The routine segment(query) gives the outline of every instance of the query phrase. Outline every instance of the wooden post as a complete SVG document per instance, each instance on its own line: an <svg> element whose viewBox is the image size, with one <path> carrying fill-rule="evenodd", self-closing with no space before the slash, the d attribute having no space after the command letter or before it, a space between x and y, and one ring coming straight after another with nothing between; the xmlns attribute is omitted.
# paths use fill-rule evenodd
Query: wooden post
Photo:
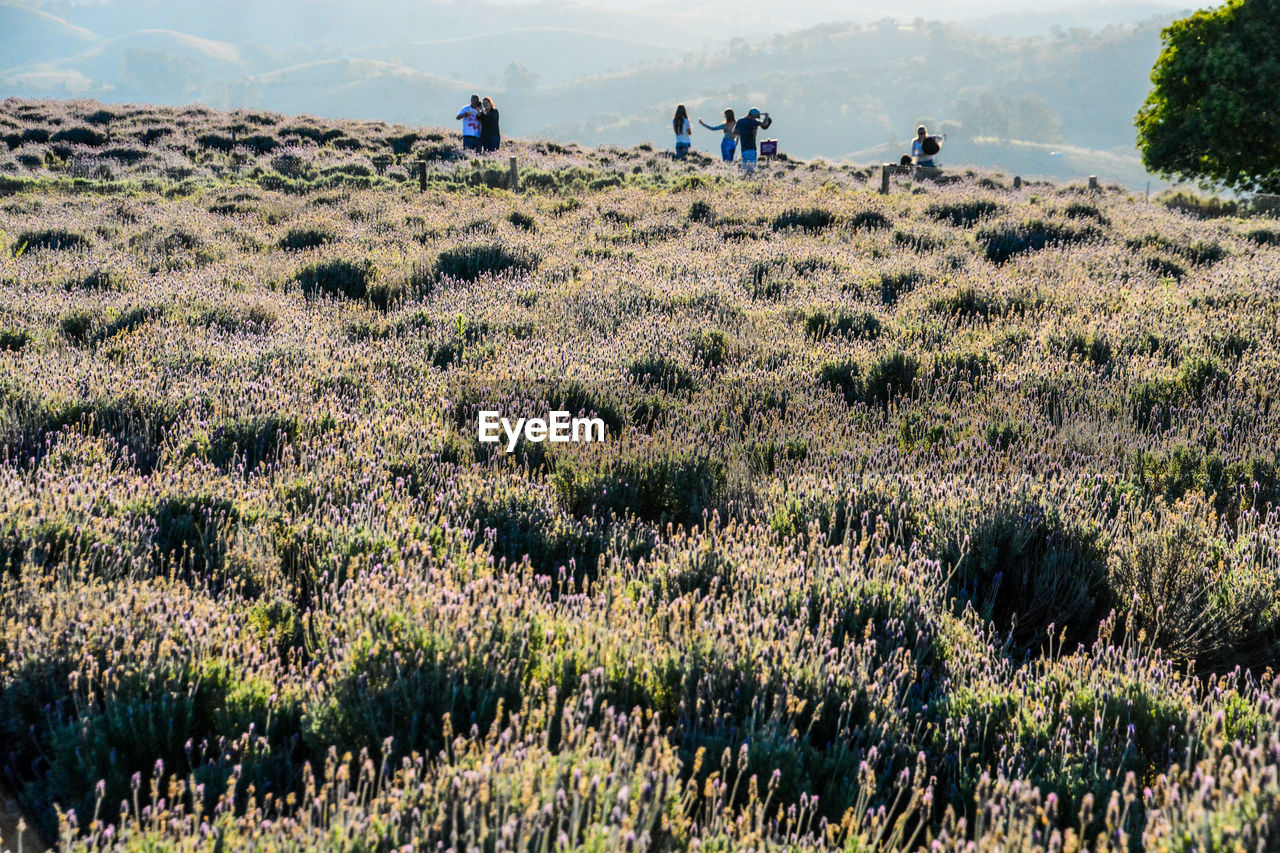
<svg viewBox="0 0 1280 853"><path fill-rule="evenodd" d="M1092 192L1097 192L1099 187L1098 182L1098 177L1095 175L1091 175L1089 178L1089 190Z"/></svg>
<svg viewBox="0 0 1280 853"><path fill-rule="evenodd" d="M425 191L427 188L427 161L425 159L417 161L419 168L419 177L420 191Z"/></svg>
<svg viewBox="0 0 1280 853"><path fill-rule="evenodd" d="M514 155L509 158L509 187L512 192L519 192L519 180L517 159Z"/></svg>
<svg viewBox="0 0 1280 853"><path fill-rule="evenodd" d="M1013 182L1013 188L1016 190L1020 190L1022 187L1022 180L1020 176L1015 176Z"/></svg>
<svg viewBox="0 0 1280 853"><path fill-rule="evenodd" d="M890 164L882 164L880 194L888 194L890 185Z"/></svg>

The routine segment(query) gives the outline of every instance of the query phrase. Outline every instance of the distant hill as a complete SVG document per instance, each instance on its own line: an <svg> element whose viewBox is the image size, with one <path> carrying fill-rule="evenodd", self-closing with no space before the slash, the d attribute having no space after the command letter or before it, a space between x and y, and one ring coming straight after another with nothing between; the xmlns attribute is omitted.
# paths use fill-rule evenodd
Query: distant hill
<svg viewBox="0 0 1280 853"><path fill-rule="evenodd" d="M0 33L4 34L3 51L0 55L0 71L7 68L20 69L33 63L55 60L81 51L98 40L98 36L91 31L33 6L11 2L0 2Z"/></svg>
<svg viewBox="0 0 1280 853"><path fill-rule="evenodd" d="M669 144L667 126L676 103L686 103L693 114L715 122L725 106L769 109L783 148L801 157L858 155L897 160L919 122L948 135L944 162L1011 169L1066 179L1085 169L1138 187L1148 179L1134 148L1133 116L1149 89L1148 77L1168 15L1098 28L1054 26L1053 22L1099 22L1160 8L1154 5L1081 6L1071 13L1002 14L979 24L926 22L828 23L763 38L713 41L703 19L726 11L714 3L664 7L410 3L376 0L360 15L350 6L289 0L269 7L228 0L219 13L159 0L123 0L101 7L0 0L0 21L24 36L0 69L0 96L91 97L107 102L188 103L447 125L473 91L493 96L501 107L505 133L595 144ZM697 130L694 145L711 151L719 143L715 135ZM1041 35L997 35L994 29L1031 29L1034 21Z"/></svg>
<svg viewBox="0 0 1280 853"><path fill-rule="evenodd" d="M1032 39L984 36L952 24L825 25L758 45L741 45L717 55L585 81L541 92L531 110L541 116L575 115L570 119L545 125L541 132L590 143L665 140L665 123L677 99L687 104L694 115L714 119L725 105L742 110L754 104L771 111L778 121L773 131L787 150L803 157L840 157L854 152L894 160L905 151L918 122L949 135L944 161L1002 167L1004 162L997 139L1029 140L1016 158L1035 174L1069 178L1083 161L1114 179L1136 183L1147 179L1133 145L1132 117L1148 90L1147 74L1159 50L1160 21ZM695 145L710 149L717 141L713 134L695 135ZM1049 151L1072 148L1070 158L1049 158ZM1038 146L1048 148L1043 158L1027 157Z"/></svg>

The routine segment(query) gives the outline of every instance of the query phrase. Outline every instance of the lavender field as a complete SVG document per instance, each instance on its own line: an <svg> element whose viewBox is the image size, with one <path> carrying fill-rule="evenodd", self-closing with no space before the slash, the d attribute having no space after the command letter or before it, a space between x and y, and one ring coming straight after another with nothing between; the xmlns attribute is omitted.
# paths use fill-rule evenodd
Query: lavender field
<svg viewBox="0 0 1280 853"><path fill-rule="evenodd" d="M67 849L228 850L1280 850L1280 405L1280 221L1197 217L1109 188L1047 185L957 170L951 183L898 182L881 197L878 170L781 159L748 180L702 155L677 164L661 151L514 142L498 161L464 159L453 132L275 115L7 99L0 113L0 763L4 796L22 807L28 837ZM479 410L517 417L566 410L604 420L604 444L478 443ZM507 189L506 155L519 158L522 191ZM426 192L411 168L427 160Z"/></svg>

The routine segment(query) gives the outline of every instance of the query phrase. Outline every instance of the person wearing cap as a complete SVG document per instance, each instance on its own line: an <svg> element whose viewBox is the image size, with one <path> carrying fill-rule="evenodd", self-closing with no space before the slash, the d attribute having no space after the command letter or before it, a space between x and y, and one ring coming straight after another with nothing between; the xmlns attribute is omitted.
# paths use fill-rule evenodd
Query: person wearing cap
<svg viewBox="0 0 1280 853"><path fill-rule="evenodd" d="M753 172L758 161L757 134L758 128L768 129L773 121L768 113L762 113L756 108L752 108L745 117L737 121L735 129L741 148L742 169L747 173Z"/></svg>

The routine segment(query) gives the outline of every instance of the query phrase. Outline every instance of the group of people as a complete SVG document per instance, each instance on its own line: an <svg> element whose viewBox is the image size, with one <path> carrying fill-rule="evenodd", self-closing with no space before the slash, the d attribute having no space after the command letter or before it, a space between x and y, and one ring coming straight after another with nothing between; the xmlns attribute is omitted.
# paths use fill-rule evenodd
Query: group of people
<svg viewBox="0 0 1280 853"><path fill-rule="evenodd" d="M463 145L464 150L493 152L499 149L501 141L499 122L499 112L491 98L472 94L469 104L458 113L457 120L462 121Z"/></svg>
<svg viewBox="0 0 1280 853"><path fill-rule="evenodd" d="M768 113L762 113L758 108L751 108L745 117L736 119L734 109L725 109L723 122L716 125L709 125L699 117L699 125L708 130L722 132L721 153L723 161L733 163L738 146L741 145L741 160L743 171L752 172L758 161L757 131L772 126L772 119ZM685 159L692 144L692 128L685 105L679 104L671 121L676 138L675 155L676 159Z"/></svg>
<svg viewBox="0 0 1280 853"><path fill-rule="evenodd" d="M759 156L757 137L759 129L767 129L773 124L770 115L752 107L744 118L737 119L733 109L726 108L721 124L711 125L699 118L699 123L704 129L722 132L721 155L724 162L733 162L740 145L742 169L747 172L754 172ZM469 104L458 113L457 120L462 121L463 150L493 152L500 148L499 112L491 98L472 95ZM919 125L909 153L902 156L900 166L935 167L934 159L945 136L930 135L924 125ZM675 138L675 159L685 159L692 146L692 126L685 104L676 107L672 122Z"/></svg>

